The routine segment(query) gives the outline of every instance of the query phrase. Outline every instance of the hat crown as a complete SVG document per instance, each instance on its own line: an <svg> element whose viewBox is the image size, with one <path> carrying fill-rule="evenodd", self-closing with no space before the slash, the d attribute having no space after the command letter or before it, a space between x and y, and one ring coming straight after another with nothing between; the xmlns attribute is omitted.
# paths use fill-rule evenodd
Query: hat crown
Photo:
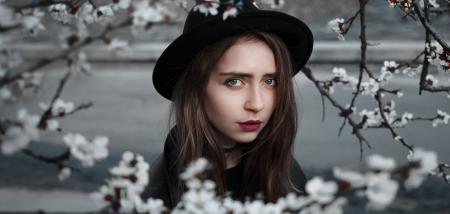
<svg viewBox="0 0 450 214"><path fill-rule="evenodd" d="M213 0L205 0L200 3L195 5L189 12L185 22L183 30L183 34L188 32L197 26L214 19L222 18L223 13L229 9L229 7L233 6L237 9L239 14L257 10L259 10L256 5L256 3L252 0L219 0L221 1ZM217 10L217 14L215 15L209 14L209 11L207 14L203 13L198 10L193 10L197 7L203 7L201 6L209 7L213 8Z"/></svg>

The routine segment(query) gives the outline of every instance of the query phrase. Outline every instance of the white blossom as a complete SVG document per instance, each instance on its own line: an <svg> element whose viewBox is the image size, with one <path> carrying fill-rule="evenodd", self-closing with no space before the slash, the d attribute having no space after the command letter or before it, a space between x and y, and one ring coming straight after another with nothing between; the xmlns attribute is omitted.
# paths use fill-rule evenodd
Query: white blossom
<svg viewBox="0 0 450 214"><path fill-rule="evenodd" d="M430 86L437 86L438 81L433 75L429 74L428 74L425 79L426 80L426 84Z"/></svg>
<svg viewBox="0 0 450 214"><path fill-rule="evenodd" d="M351 186L351 187L356 188L364 186L365 182L365 176L357 172L352 171L348 170L343 170L337 167L334 167L333 169L333 173L336 178L340 180L348 182Z"/></svg>
<svg viewBox="0 0 450 214"><path fill-rule="evenodd" d="M336 183L332 181L327 182L323 181L323 179L319 177L314 177L313 179L309 180L306 184L306 191L312 199L322 204L325 204L330 202L334 199L336 191L337 193L337 188L338 188Z"/></svg>
<svg viewBox="0 0 450 214"><path fill-rule="evenodd" d="M328 28L329 30L338 34L338 39L342 41L346 39L345 38L343 34L345 30L344 25L344 19L342 18L336 18L328 22Z"/></svg>
<svg viewBox="0 0 450 214"><path fill-rule="evenodd" d="M419 67L414 68L410 67L406 67L406 68L402 70L402 74L406 74L408 76L412 78L418 76L416 75L420 73L422 69L422 65L417 66Z"/></svg>
<svg viewBox="0 0 450 214"><path fill-rule="evenodd" d="M243 204L239 201L232 200L231 198L227 197L225 197L223 202L223 206L225 209L237 214L244 213L244 208Z"/></svg>
<svg viewBox="0 0 450 214"><path fill-rule="evenodd" d="M392 158L387 158L382 156L378 154L373 154L367 158L367 164L369 168L370 169L376 171L380 170L383 171L392 171L396 166L395 160Z"/></svg>
<svg viewBox="0 0 450 214"><path fill-rule="evenodd" d="M408 161L415 163L413 168L410 169L409 175L405 182L405 186L407 189L416 188L420 186L428 174L431 174L437 168L438 164L438 160L436 152L431 151L427 151L419 147L414 149L414 152L410 152L407 157Z"/></svg>
<svg viewBox="0 0 450 214"><path fill-rule="evenodd" d="M66 4L62 4L54 4L49 6L48 10L50 14L54 19L63 23L68 23L72 17L69 13L68 10L69 9Z"/></svg>
<svg viewBox="0 0 450 214"><path fill-rule="evenodd" d="M449 118L450 120L450 115L448 113L438 109L437 111L438 117L438 118L433 119L432 124L433 127L437 127L440 124L448 124Z"/></svg>
<svg viewBox="0 0 450 214"><path fill-rule="evenodd" d="M366 122L363 127L372 126L378 126L382 124L383 119L380 114L380 110L378 108L374 108L376 109L370 111L366 109L364 109L358 114L363 117L366 116L367 118ZM391 99L384 107L382 111L385 116L388 123L391 124L395 121L397 114L394 108L395 108L395 102Z"/></svg>
<svg viewBox="0 0 450 214"><path fill-rule="evenodd" d="M352 112L356 112L356 106L354 106L351 108ZM346 109L349 109L350 107L350 103L347 103L345 106Z"/></svg>
<svg viewBox="0 0 450 214"><path fill-rule="evenodd" d="M28 15L22 18L22 25L24 29L25 30L32 36L36 36L38 31L45 30L45 28L43 24L42 25L41 20L44 15L44 13L36 9L36 10L32 11L34 12L30 15Z"/></svg>
<svg viewBox="0 0 450 214"><path fill-rule="evenodd" d="M99 191L90 195L93 197L100 200L106 200L106 202L119 201L120 209L114 212L126 213L133 212L133 210L139 213L144 213L148 212L153 213L160 213L166 210L161 199L149 199L145 202L140 198L140 194L143 192L149 181L148 174L149 164L145 161L141 155L127 151L122 154L122 159L119 163L119 165L110 169L110 172L114 178L107 180L107 185L100 187Z"/></svg>
<svg viewBox="0 0 450 214"><path fill-rule="evenodd" d="M446 70L446 71L450 70L450 62L449 64L450 59L450 55L449 53L444 51L443 47L436 41L432 41L431 43L427 43L426 46L427 49L430 54L427 59L431 64L436 66L440 69Z"/></svg>
<svg viewBox="0 0 450 214"><path fill-rule="evenodd" d="M128 9L130 5L131 1L132 0L120 0L116 2L113 2L112 9L116 10L123 9Z"/></svg>
<svg viewBox="0 0 450 214"><path fill-rule="evenodd" d="M108 153L107 146L109 141L107 137L101 136L95 137L92 141L88 141L83 135L79 134L74 134L71 133L64 135L63 139L65 143L70 149L71 154L77 159L81 161L82 165L86 167L89 167L93 166L95 161L103 159L107 157Z"/></svg>
<svg viewBox="0 0 450 214"><path fill-rule="evenodd" d="M91 65L88 63L86 54L83 52L78 52L78 54L74 55L72 58L72 63L69 67L69 69L73 72L89 72L91 69Z"/></svg>
<svg viewBox="0 0 450 214"><path fill-rule="evenodd" d="M62 168L64 169L61 169L58 175L58 179L61 181L66 180L69 176L70 178L71 173L71 169L66 167Z"/></svg>
<svg viewBox="0 0 450 214"><path fill-rule="evenodd" d="M200 158L190 163L187 168L180 176L182 179L187 180L193 178L195 178L195 176L203 172L207 169L208 165L208 161L204 158Z"/></svg>
<svg viewBox="0 0 450 214"><path fill-rule="evenodd" d="M124 40L119 40L121 39L113 38L109 44L108 43L107 49L110 51L112 51L118 55L123 55L127 54L131 52L131 50L129 46L128 41Z"/></svg>
<svg viewBox="0 0 450 214"><path fill-rule="evenodd" d="M53 119L49 119L48 121L47 119L47 125L46 130L51 131L57 131L59 127L59 122L57 120Z"/></svg>
<svg viewBox="0 0 450 214"><path fill-rule="evenodd" d="M38 122L39 124L40 117L36 115L32 115L28 114L27 110L22 108L18 110L17 115L17 119L21 126L14 125L7 128L5 135L0 136L1 141L2 141L1 145L2 153L6 155L10 155L15 153L27 147L29 143L33 140L39 140L39 131L37 128Z"/></svg>
<svg viewBox="0 0 450 214"><path fill-rule="evenodd" d="M0 88L0 100L12 100L14 98L11 91L6 87L2 87L4 88Z"/></svg>
<svg viewBox="0 0 450 214"><path fill-rule="evenodd" d="M80 22L88 24L92 24L95 20L94 15L94 9L93 5L88 2L86 2L80 7L75 15L75 16L79 23Z"/></svg>
<svg viewBox="0 0 450 214"><path fill-rule="evenodd" d="M89 33L85 23L83 22L76 22L75 26L70 27L70 28L66 27L62 27L60 32L58 36L58 41L60 45L61 48L66 49L70 47L72 47L78 44L89 36Z"/></svg>
<svg viewBox="0 0 450 214"><path fill-rule="evenodd" d="M440 6L437 2L436 0L428 0L429 5L433 6L431 7L439 8ZM419 3L420 7L424 8L424 0L419 0Z"/></svg>
<svg viewBox="0 0 450 214"><path fill-rule="evenodd" d="M11 155L21 150L22 149L27 147L31 140L30 138L24 130L19 127L13 126L7 129L5 134L2 136L0 136L2 153L5 155Z"/></svg>
<svg viewBox="0 0 450 214"><path fill-rule="evenodd" d="M146 203L143 203L136 206L136 209L137 213L151 213L158 214L163 213L163 212L168 209L164 206L162 199L157 199L149 198Z"/></svg>
<svg viewBox="0 0 450 214"><path fill-rule="evenodd" d="M96 22L103 22L105 23L113 21L113 20L115 16L113 11L110 5L104 5L106 6L101 6L94 10L93 14L95 23Z"/></svg>
<svg viewBox="0 0 450 214"><path fill-rule="evenodd" d="M347 202L347 200L345 198L341 197L339 197L330 204L324 207L319 204L314 204L306 208L299 213L301 214L343 214L343 207Z"/></svg>
<svg viewBox="0 0 450 214"><path fill-rule="evenodd" d="M347 80L348 82L348 77L347 73L345 69L341 67L334 67L332 70L332 72L334 76L334 78L336 78L340 81L346 82Z"/></svg>
<svg viewBox="0 0 450 214"><path fill-rule="evenodd" d="M366 122L364 125L364 127L371 126L375 126L380 124L382 119L380 115L379 116L378 108L374 109L376 110L370 111L366 109L363 109L359 114L361 117L366 116L367 118Z"/></svg>
<svg viewBox="0 0 450 214"><path fill-rule="evenodd" d="M355 77L351 76L349 76L344 68L340 67L334 67L332 70L333 75L333 79L339 81L339 83L343 83L342 84L351 86L351 88L356 88L356 83L357 85L358 81Z"/></svg>
<svg viewBox="0 0 450 214"><path fill-rule="evenodd" d="M392 125L395 127L403 127L409 123L407 122L413 118L413 114L408 112L404 112L404 113L401 118L400 121L395 121L397 122Z"/></svg>
<svg viewBox="0 0 450 214"><path fill-rule="evenodd" d="M265 208L264 203L260 200L253 200L255 201L247 202L244 205L244 209L246 213L252 214L256 214L265 213Z"/></svg>
<svg viewBox="0 0 450 214"><path fill-rule="evenodd" d="M161 4L156 3L152 5L149 5L147 1L138 1L134 7L137 9L132 13L133 21L133 27L136 28L146 28L149 24L163 21L168 17L172 17L174 16L166 7Z"/></svg>
<svg viewBox="0 0 450 214"><path fill-rule="evenodd" d="M389 4L390 7L400 6L407 10L411 10L415 7L414 6L411 0L387 0Z"/></svg>
<svg viewBox="0 0 450 214"><path fill-rule="evenodd" d="M39 87L40 86L43 74L42 72L35 72L29 73L31 72L26 72L21 75L21 78L16 81L16 84L19 90L24 94L32 92L35 92Z"/></svg>
<svg viewBox="0 0 450 214"><path fill-rule="evenodd" d="M367 184L366 195L369 202L367 206L368 208L377 210L386 208L390 204L391 204L395 197L397 193L399 185L396 181L391 179L389 173L380 173L376 174L367 174Z"/></svg>
<svg viewBox="0 0 450 214"><path fill-rule="evenodd" d="M269 5L272 9L276 9L280 8L284 6L285 2L284 0L261 0L261 3Z"/></svg>
<svg viewBox="0 0 450 214"><path fill-rule="evenodd" d="M393 78L393 74L391 72L387 71L381 71L381 73L379 77L378 76L378 81L380 81L383 85L387 83L387 82Z"/></svg>
<svg viewBox="0 0 450 214"><path fill-rule="evenodd" d="M129 163L130 162L134 159L134 153L130 151L125 151L122 155L122 161Z"/></svg>
<svg viewBox="0 0 450 214"><path fill-rule="evenodd" d="M0 53L0 68L2 75L6 75L6 70L13 68L23 63L25 61L24 60L20 53L17 51L13 49L6 48L1 50Z"/></svg>
<svg viewBox="0 0 450 214"><path fill-rule="evenodd" d="M238 13L238 11L236 7L231 7L233 8L229 9L224 12L223 13L223 17L222 15L223 20L225 20L229 17L236 17Z"/></svg>
<svg viewBox="0 0 450 214"><path fill-rule="evenodd" d="M215 191L211 191L203 189L198 189L200 190L189 190L183 194L182 198L182 202L184 206L185 211L188 213L217 213L224 209L220 207L220 204L216 197Z"/></svg>
<svg viewBox="0 0 450 214"><path fill-rule="evenodd" d="M398 64L394 61L384 61L384 64L381 69L381 73L377 80L379 81L381 85L386 85L393 77L393 73L399 73L398 66L399 68L399 64Z"/></svg>
<svg viewBox="0 0 450 214"><path fill-rule="evenodd" d="M398 66L399 68L399 64L394 61L384 61L384 65L382 66L381 71L388 71L392 73L399 73Z"/></svg>
<svg viewBox="0 0 450 214"><path fill-rule="evenodd" d="M361 87L362 93L360 94L365 95L371 95L372 97L377 93L379 89L379 84L373 79L371 78L367 81L365 81L361 83Z"/></svg>
<svg viewBox="0 0 450 214"><path fill-rule="evenodd" d="M193 11L197 11L201 13L205 14L205 16L209 15L209 14L213 15L217 15L218 13L219 2L216 0L213 0L209 1L204 2L206 3L196 4L198 5L194 6Z"/></svg>
<svg viewBox="0 0 450 214"><path fill-rule="evenodd" d="M75 106L74 105L72 102L66 102L59 98L57 99L56 99L52 107L51 111L53 116L57 116L64 115L73 111L74 111ZM49 104L47 103L40 103L39 105L41 109L46 110L49 108Z"/></svg>

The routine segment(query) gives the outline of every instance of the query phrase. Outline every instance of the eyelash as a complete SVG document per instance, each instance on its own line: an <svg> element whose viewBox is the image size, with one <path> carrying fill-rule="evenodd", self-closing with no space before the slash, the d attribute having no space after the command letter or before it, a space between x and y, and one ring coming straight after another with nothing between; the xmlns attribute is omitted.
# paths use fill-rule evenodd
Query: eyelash
<svg viewBox="0 0 450 214"><path fill-rule="evenodd" d="M226 86L233 87L238 87L241 85L235 85L230 82L237 81L241 82L242 85L242 80L234 78L231 79L227 79L224 83ZM267 85L272 86L276 86L276 80L273 78L269 78L271 79L268 79L264 81ZM267 81L272 81L272 83L267 83Z"/></svg>

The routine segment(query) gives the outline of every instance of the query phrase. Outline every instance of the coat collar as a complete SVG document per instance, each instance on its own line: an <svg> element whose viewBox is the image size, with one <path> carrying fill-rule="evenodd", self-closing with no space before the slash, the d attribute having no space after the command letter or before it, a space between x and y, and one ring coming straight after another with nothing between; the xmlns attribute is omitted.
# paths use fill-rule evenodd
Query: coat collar
<svg viewBox="0 0 450 214"><path fill-rule="evenodd" d="M179 202L183 193L185 189L185 186L179 176L182 170L181 161L178 161L180 152L180 148L179 144L177 140L177 133L176 126L172 128L165 141L163 155L164 153L164 159L166 163L166 176L168 183L168 188L170 199L170 206L173 207Z"/></svg>

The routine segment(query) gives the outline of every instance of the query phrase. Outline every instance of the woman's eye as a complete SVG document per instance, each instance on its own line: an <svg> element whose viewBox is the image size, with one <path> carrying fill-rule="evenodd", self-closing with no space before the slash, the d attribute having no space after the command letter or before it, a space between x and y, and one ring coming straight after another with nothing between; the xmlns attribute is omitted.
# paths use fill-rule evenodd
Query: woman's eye
<svg viewBox="0 0 450 214"><path fill-rule="evenodd" d="M229 86L233 86L233 87L237 86L241 86L242 85L242 81L238 79L229 79L225 81L225 85Z"/></svg>
<svg viewBox="0 0 450 214"><path fill-rule="evenodd" d="M276 85L276 80L274 79L269 79L265 80L265 82L267 85L274 86Z"/></svg>

